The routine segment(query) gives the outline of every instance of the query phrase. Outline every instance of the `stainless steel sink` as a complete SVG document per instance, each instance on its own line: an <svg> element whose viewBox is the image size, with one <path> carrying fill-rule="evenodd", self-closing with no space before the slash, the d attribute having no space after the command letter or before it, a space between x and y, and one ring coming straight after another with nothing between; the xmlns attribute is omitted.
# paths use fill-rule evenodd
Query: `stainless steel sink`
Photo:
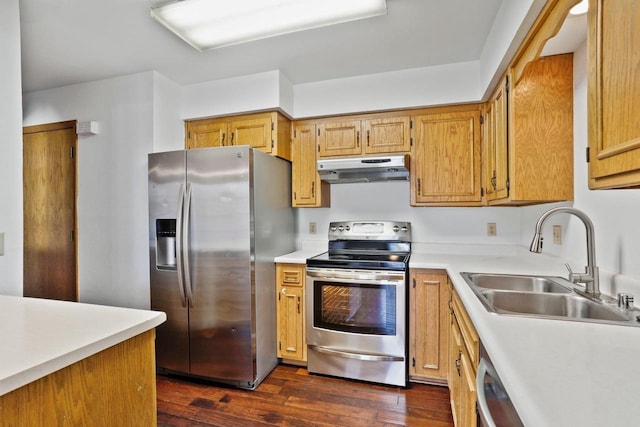
<svg viewBox="0 0 640 427"><path fill-rule="evenodd" d="M506 292L489 290L481 292L483 296L497 313L514 313L568 318L575 319L585 319L624 322L629 321L630 317L617 310L575 294L556 294L534 293Z"/></svg>
<svg viewBox="0 0 640 427"><path fill-rule="evenodd" d="M636 326L640 326L638 318L640 311L633 309L629 310L618 308L614 300L603 295L601 299L591 298L578 290L574 289L572 283L560 277L525 275L515 275L480 273L460 273L486 309L490 312L502 315L510 315L589 322Z"/></svg>
<svg viewBox="0 0 640 427"><path fill-rule="evenodd" d="M483 273L461 273L465 280L478 287L488 289L503 290L523 292L550 293L572 293L571 285L568 281L569 286L562 286L557 280L565 280L560 278L514 275L489 274Z"/></svg>

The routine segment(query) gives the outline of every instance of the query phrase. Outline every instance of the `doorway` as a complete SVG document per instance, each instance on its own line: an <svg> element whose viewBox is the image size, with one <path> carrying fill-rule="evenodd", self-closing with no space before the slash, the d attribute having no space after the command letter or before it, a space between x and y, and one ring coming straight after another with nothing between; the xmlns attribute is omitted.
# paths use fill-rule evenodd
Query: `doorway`
<svg viewBox="0 0 640 427"><path fill-rule="evenodd" d="M23 185L24 253L23 292L24 296L73 301L77 301L77 233L76 218L77 172L76 149L77 145L76 120L23 128Z"/></svg>

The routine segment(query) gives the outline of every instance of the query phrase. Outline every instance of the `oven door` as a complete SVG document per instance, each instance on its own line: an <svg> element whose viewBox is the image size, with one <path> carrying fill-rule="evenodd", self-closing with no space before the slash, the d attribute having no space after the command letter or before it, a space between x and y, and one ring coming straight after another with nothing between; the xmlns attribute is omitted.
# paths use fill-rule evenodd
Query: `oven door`
<svg viewBox="0 0 640 427"><path fill-rule="evenodd" d="M406 275L404 271L377 271L317 268L307 268L307 287L306 291L308 362L308 371L345 377L406 386Z"/></svg>

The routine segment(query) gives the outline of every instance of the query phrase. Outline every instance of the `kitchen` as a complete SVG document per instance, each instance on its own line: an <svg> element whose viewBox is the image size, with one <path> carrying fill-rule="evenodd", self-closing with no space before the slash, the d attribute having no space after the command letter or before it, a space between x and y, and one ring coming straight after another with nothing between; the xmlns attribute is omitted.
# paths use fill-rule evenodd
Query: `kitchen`
<svg viewBox="0 0 640 427"><path fill-rule="evenodd" d="M147 265L147 216L134 214L146 211L146 156L148 152L180 149L183 138L181 119L279 107L300 117L360 111L467 102L481 99L494 76L483 76L478 81L466 78L471 75L486 73L500 61L499 52L486 53L486 69L476 63L407 70L297 85L292 85L281 71L271 71L181 87L159 73L152 71L64 87L20 94L20 66L19 25L17 5L3 4L2 19L3 42L9 59L2 71L3 92L8 94L8 102L3 103L1 133L6 141L21 141L21 126L69 119L98 120L103 128L99 135L79 139L79 228L86 231L79 236L79 293L81 301L148 309L148 271L139 265ZM331 220L376 217L411 221L416 242L453 244L529 245L536 219L550 205L514 208L409 208L409 186L405 183L335 185L331 190L331 208L298 209L298 238L300 246L323 244ZM574 55L574 206L588 213L596 226L599 267L614 277L619 286L634 289L640 277L640 265L634 261L640 247L634 215L640 205L640 193L636 190L589 191L587 187L587 167L583 157L587 139L586 112L586 44L581 44ZM21 186L3 185L3 202L0 208L0 232L4 233L4 256L0 258L0 291L4 294L21 295L21 210ZM584 227L568 218L557 218L564 230L562 246L546 245L545 252L571 259L575 269L584 265ZM539 7L541 2L527 2L518 6L503 2L502 14L512 13L514 18L503 17L502 27L493 32L492 46L501 46L504 51L518 32L518 24L531 17L530 3ZM3 182L21 183L21 145L3 143L0 172ZM486 223L496 223L497 236L487 237ZM207 101L203 94L214 94L225 102ZM308 231L311 221L317 224L315 235ZM378 203L379 195L384 194L385 204ZM236 96L250 92L251 97Z"/></svg>

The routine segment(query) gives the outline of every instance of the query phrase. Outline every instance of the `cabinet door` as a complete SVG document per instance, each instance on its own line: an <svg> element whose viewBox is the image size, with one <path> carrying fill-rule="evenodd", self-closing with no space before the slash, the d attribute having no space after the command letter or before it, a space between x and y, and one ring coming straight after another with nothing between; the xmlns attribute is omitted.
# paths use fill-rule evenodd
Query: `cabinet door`
<svg viewBox="0 0 640 427"><path fill-rule="evenodd" d="M186 149L217 147L223 146L227 143L226 139L227 135L227 121L213 120L186 122L185 126L186 134Z"/></svg>
<svg viewBox="0 0 640 427"><path fill-rule="evenodd" d="M410 376L417 380L444 380L447 375L448 338L450 325L450 313L448 307L449 295L447 283L447 276L445 272L430 271L418 272L412 274L410 298L410 353L411 357Z"/></svg>
<svg viewBox="0 0 640 427"><path fill-rule="evenodd" d="M640 74L637 67L640 62L640 9L635 1L591 0L588 14L589 30L588 37L589 61L588 90L589 141L589 187L593 189L640 186L640 94Z"/></svg>
<svg viewBox="0 0 640 427"><path fill-rule="evenodd" d="M305 327L304 304L304 293L305 269L304 265L284 264L277 264L276 268L277 282L277 326L278 342L277 357L300 361L306 361L306 341L304 335Z"/></svg>
<svg viewBox="0 0 640 427"><path fill-rule="evenodd" d="M317 154L316 133L316 125L294 125L294 136L292 144L292 206L297 207L305 207L326 206L328 199L324 193L319 176L317 172L316 158Z"/></svg>
<svg viewBox="0 0 640 427"><path fill-rule="evenodd" d="M271 115L265 115L261 117L240 119L229 122L230 142L231 145L248 145L259 150L267 153L271 153L272 143L272 124Z"/></svg>
<svg viewBox="0 0 640 427"><path fill-rule="evenodd" d="M321 123L318 126L318 133L319 157L345 156L362 154L360 136L361 138L361 121L352 121Z"/></svg>
<svg viewBox="0 0 640 427"><path fill-rule="evenodd" d="M460 356L460 377L461 381L460 386L460 395L459 414L460 426L466 426L473 427L477 426L477 419L476 404L477 400L476 385L475 371L472 364L463 349Z"/></svg>
<svg viewBox="0 0 640 427"><path fill-rule="evenodd" d="M461 368L462 338L455 316L451 316L451 325L449 340L450 340L449 353L448 382L453 420L455 426L461 426L461 407L460 403L461 397Z"/></svg>
<svg viewBox="0 0 640 427"><path fill-rule="evenodd" d="M489 102L487 116L488 120L485 124L485 133L487 140L486 156L485 197L488 202L493 200L506 198L509 194L508 145L508 79L506 76L499 85L496 91Z"/></svg>
<svg viewBox="0 0 640 427"><path fill-rule="evenodd" d="M364 153L369 154L396 153L410 152L410 116L397 117L365 120L363 123L364 139Z"/></svg>
<svg viewBox="0 0 640 427"><path fill-rule="evenodd" d="M479 123L480 111L468 111L418 116L413 119L416 139L412 152L413 166L411 177L411 204L416 206L425 205L481 205L480 156L480 128Z"/></svg>

